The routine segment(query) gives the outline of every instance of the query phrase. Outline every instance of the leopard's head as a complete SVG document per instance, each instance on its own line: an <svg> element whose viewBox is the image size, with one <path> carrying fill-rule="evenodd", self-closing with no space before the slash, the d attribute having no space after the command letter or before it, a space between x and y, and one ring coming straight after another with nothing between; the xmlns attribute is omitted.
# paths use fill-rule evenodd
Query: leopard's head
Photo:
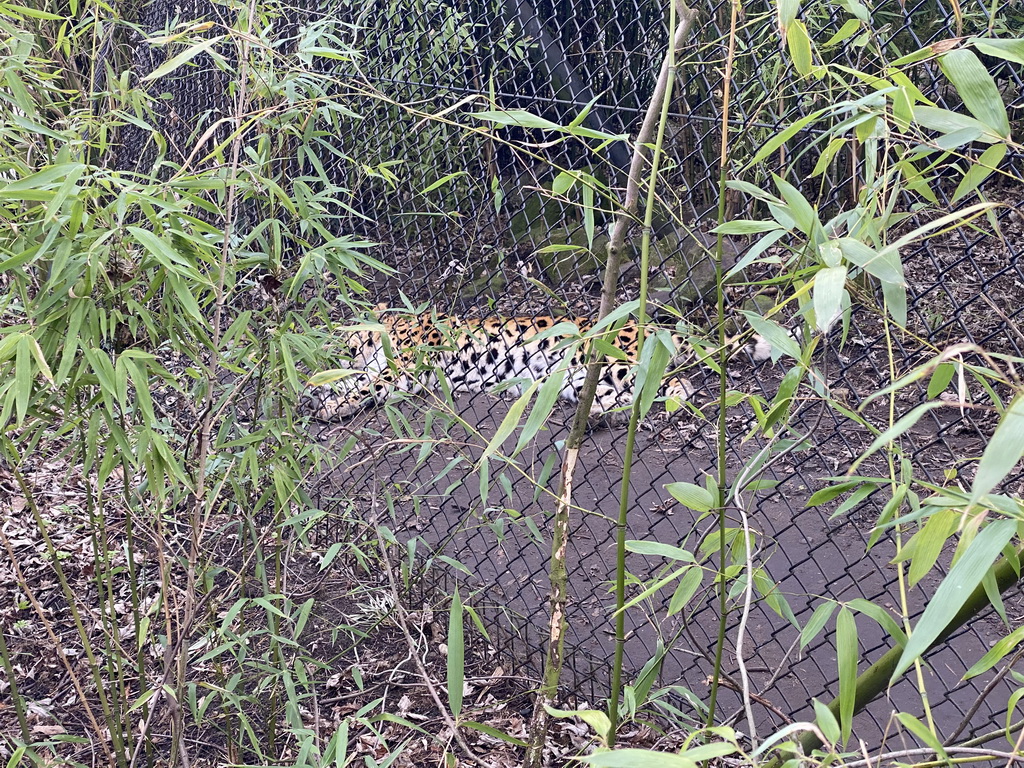
<svg viewBox="0 0 1024 768"><path fill-rule="evenodd" d="M385 331L390 334L394 327L395 322L394 315L386 314L389 305L380 302L367 317L353 320L347 333L343 340L343 353L353 368L364 368L371 365L378 357L382 348L382 335Z"/></svg>

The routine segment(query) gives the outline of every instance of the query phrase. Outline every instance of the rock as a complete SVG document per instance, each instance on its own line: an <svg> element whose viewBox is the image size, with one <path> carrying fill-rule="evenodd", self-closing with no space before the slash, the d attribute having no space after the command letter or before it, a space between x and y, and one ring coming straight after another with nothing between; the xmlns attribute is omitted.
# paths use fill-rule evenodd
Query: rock
<svg viewBox="0 0 1024 768"><path fill-rule="evenodd" d="M485 296L498 296L507 286L508 281L503 271L496 269L489 272L485 271L463 285L460 293L463 298L476 301Z"/></svg>
<svg viewBox="0 0 1024 768"><path fill-rule="evenodd" d="M517 210L508 223L508 228L516 242L522 242L528 235L533 236L538 229L555 228L568 217L572 215L570 207L551 198L548 194L536 191L528 193L509 193L503 205L504 210ZM540 239L546 241L546 236Z"/></svg>
<svg viewBox="0 0 1024 768"><path fill-rule="evenodd" d="M745 300L740 307L744 310L754 312L765 317L776 305L774 298L767 295L755 295Z"/></svg>
<svg viewBox="0 0 1024 768"><path fill-rule="evenodd" d="M744 300L740 306L741 310L752 312L765 317L775 306L775 301L772 296L764 295L755 295ZM727 321L726 330L728 334L735 334L742 333L750 328L745 318L736 313Z"/></svg>
<svg viewBox="0 0 1024 768"><path fill-rule="evenodd" d="M607 255L608 235L603 232L595 232L593 246L588 245L586 233L580 225L570 229L564 226L550 227L543 223L538 223L530 233L539 252L536 253L537 263L551 286L556 287L565 283L600 273L606 262ZM573 246L572 250L541 251L545 245L566 245Z"/></svg>
<svg viewBox="0 0 1024 768"><path fill-rule="evenodd" d="M475 302L484 296L496 296L503 292L507 286L508 280L502 265L503 254L493 252L491 256L477 263L472 272L459 289L459 293L462 298Z"/></svg>
<svg viewBox="0 0 1024 768"><path fill-rule="evenodd" d="M659 302L683 312L689 306L714 295L716 280L716 271L713 255L716 244L716 236L705 232L684 233L681 239L671 232L656 242L656 252L652 254L651 263L655 265L651 277L651 288ZM723 241L723 263L726 270L732 267L746 248L740 240L726 236ZM728 279L730 283L741 282L745 279L741 271Z"/></svg>

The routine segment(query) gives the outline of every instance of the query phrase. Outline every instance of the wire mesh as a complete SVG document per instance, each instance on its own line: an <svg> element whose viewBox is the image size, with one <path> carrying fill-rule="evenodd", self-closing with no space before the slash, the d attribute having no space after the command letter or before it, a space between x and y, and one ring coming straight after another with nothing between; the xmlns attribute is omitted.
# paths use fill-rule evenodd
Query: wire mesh
<svg viewBox="0 0 1024 768"><path fill-rule="evenodd" d="M549 185L557 167L578 167L582 159L563 145L544 149L543 162L520 157L475 136L446 142L446 129L414 134L420 116L367 104L359 137L390 136L397 144L372 157L405 158L397 185L355 184L358 210L375 211L370 235L385 240L401 280L382 285L375 299L398 304L400 295L446 307L531 313L559 304L584 313L597 307L598 265L573 263L571 269L554 268L536 255L538 247L579 237L579 217L539 202L529 191ZM566 123L595 98L592 127L612 133L633 133L650 92L667 37L660 4L574 1L564 2L346 4L357 24L355 44L365 52L364 76L397 103L417 102L424 114L475 94L481 110L491 101ZM802 506L824 478L842 471L870 439L837 416L808 406L797 415L795 431L809 430L816 450L793 454L786 467L775 467L776 488L753 501L752 516L772 550L760 555L803 624L821 596L896 605L891 540L866 551L866 532L878 510L870 503L847 519L830 520L828 511ZM486 606L520 637L512 647L536 664L545 602L546 547L520 521L543 517L554 505L515 485L504 505L515 514L493 514L479 496L472 452L461 465L462 487L450 472L437 482L440 467L387 456L375 470L391 479L407 477L414 494L436 499L430 514L409 513L407 530L444 547L474 574L475 605ZM960 242L926 243L905 257L913 285L911 321L931 343L968 339L1019 353L1011 322L1019 319L1020 263L1012 238L993 248L992 237L966 230ZM702 14L699 40L688 48L674 109L670 147L675 163L668 176L686 221L705 222L717 204L720 80L729 5L721 3ZM607 695L609 599L606 590L613 564L612 526L606 517L579 515L570 538L573 589L567 690L592 703ZM675 542L685 536L693 521L669 505L664 483L698 478L712 470L714 450L708 426L683 423L644 434L631 482L630 537ZM747 662L761 685L771 680L764 721L809 717L811 698L830 699L837 691L833 637L825 636L800 653L793 649L797 631L760 603L750 625L755 646ZM717 629L717 608L710 599L683 620L632 619L627 655L633 673L657 651L657 638L677 638L661 679L702 692ZM815 106L780 94L780 84L795 75L782 57L770 69L752 55L740 59L732 124L741 142L756 146ZM874 313L856 313L851 344L832 356L831 380L856 402L888 377L883 330ZM910 454L924 476L936 482L992 429L971 417L942 413L920 430ZM986 681L959 682L967 660L994 637L992 627L976 625L960 634L932 663L945 694L934 711L941 728L957 724ZM874 15L890 14L887 45L904 53L956 34L956 18L940 3L883 4ZM597 435L585 451L578 504L613 517L622 461L620 440ZM861 718L856 733L870 743L881 739L890 707L918 709L913 687L904 681ZM748 4L739 49L755 53L778 43L772 9ZM856 198L856 169L848 158L830 168L828 203L838 208ZM502 404L469 402L467 420L489 436L504 413ZM863 659L877 658L892 641L866 621L860 627ZM421 193L434 179L465 170L464 183L435 198ZM818 7L818 30L838 32L847 16L840 7ZM972 729L989 727L1007 692L992 697L973 719ZM923 87L941 105L953 98L932 68ZM622 154L608 149L603 170L611 183L621 182ZM663 219L662 271L671 265L674 231ZM857 46L847 46L834 57L860 67L870 66ZM553 428L549 443L523 465L539 467L564 432ZM730 444L730 460L737 465L759 446ZM1020 85L1015 72L1003 72L1011 105ZM629 566L640 577L653 575L654 567L636 558ZM770 397L772 381L738 374ZM407 45L425 29L431 30L429 49ZM514 56L516 28L533 43ZM792 156L815 137L809 130L789 147ZM979 5L964 12L983 26L989 21ZM1006 317L979 308L988 299L1003 307ZM347 145L365 161L367 146L357 139ZM999 222L1015 230L1014 214L1004 209ZM917 351L900 348L899 355L909 367ZM533 289L533 279L550 288L553 300ZM1008 171L1019 176L1019 158L1010 158ZM495 188L503 191L502 207L495 207ZM631 299L628 273L621 289Z"/></svg>
<svg viewBox="0 0 1024 768"><path fill-rule="evenodd" d="M544 192L559 168L588 167L616 188L629 155L625 142L611 142L598 157L526 129L508 134L531 145L528 154L457 124L488 108L519 109L565 124L592 103L585 125L612 134L633 134L651 93L667 38L663 5L645 0L345 0L330 9L363 59L339 74L361 78L378 92L353 106L362 117L336 142L345 158L325 159L336 178L351 190L354 215L340 225L382 242L380 253L395 273L375 279L372 299L400 307L404 299L450 311L480 314L593 313L597 307L600 260L546 258L542 246L579 241L584 227L573 207L552 202ZM359 430L359 444L319 489L322 507L347 509L388 489L397 530L461 562L472 576L443 574L469 588L472 604L490 619L495 644L535 676L544 631L548 550L546 533L565 425L557 418L513 468L495 469L484 493L477 469L483 445L508 411L507 398L458 397L459 419L409 403L382 408L342 431ZM867 446L872 437L836 413L811 403L799 407L793 430L806 433L813 450L795 452L773 468L774 488L758 492L749 502L750 517L765 543L757 558L788 599L798 623L805 623L821 597L898 607L892 540L884 538L869 551L867 537L879 507L870 499L849 516L831 520L833 506L805 507L808 496ZM905 252L912 329L937 346L962 339L1020 355L1024 346L1015 326L1023 319L1019 216L1008 205L995 211L1005 239L971 228ZM658 220L659 275L679 268L678 254L699 233L716 208L722 76L729 4L706 7L682 61L667 144L672 161L661 192L666 211ZM614 525L622 463L622 442L613 431L594 435L584 447L575 499L585 513L575 514L569 541L572 589L565 694L593 704L607 695L612 644L608 635ZM631 485L630 538L693 543L694 518L664 492L666 482L699 480L715 466L714 438L709 422L659 418L641 434ZM753 674L761 726L813 717L809 702L837 694L835 638L828 632L800 651L798 629L758 601L748 624L747 666ZM817 105L812 83L803 99L781 89L796 76L778 49L777 20L769 3L750 3L741 24L732 125L737 146L756 147ZM634 675L665 641L671 647L660 677L685 709L686 688L704 696L719 619L711 595L690 610L666 620L665 612L628 614L627 671ZM885 1L872 10L883 46L896 55L993 25L1022 29L1014 8L992 21L983 3L964 3L958 19L947 3L923 0L910 4ZM934 718L945 732L957 725L989 680L985 675L960 683L968 659L977 659L1001 629L984 618L962 631L931 660ZM827 350L822 365L830 385L856 403L889 378L885 331L875 312L857 310L846 347ZM909 456L922 476L936 483L979 449L993 424L971 412L931 413L910 438ZM904 679L857 719L855 734L871 745L881 741L891 709L921 709L913 683ZM824 175L825 205L840 209L856 197L857 161L841 154ZM795 136L783 156L765 161L762 177L786 163L794 181L809 185L810 157L800 153L817 138L810 129ZM839 32L857 4L816 4L802 11L822 37ZM973 715L966 736L998 726L1010 687L1002 685ZM780 376L736 365L732 384L771 397ZM763 446L757 439L739 441L748 414L737 414L728 451L732 471ZM874 623L859 622L862 660L875 660L892 642ZM870 70L866 47L852 39L828 51L831 61ZM939 104L958 105L936 69L923 64L922 90ZM1013 67L996 69L1012 117L1019 116L1021 81ZM703 324L707 310L677 283L663 295ZM917 348L896 338L903 372L919 360ZM1020 188L998 181L985 189L995 199L1012 200ZM629 569L642 578L652 576L658 564L631 556ZM634 298L636 268L622 276L621 298ZM915 615L938 576L911 593ZM1003 169L1019 180L1022 158L1010 153ZM898 406L919 402L925 390L910 388ZM427 435L438 449L424 456L416 441ZM206 79L199 90L221 96L223 86ZM430 600L435 581L413 599ZM730 200L730 215L741 215L739 200ZM424 119L438 113L451 115L450 122ZM697 234L681 232L678 221L687 221ZM726 694L726 711L741 702Z"/></svg>

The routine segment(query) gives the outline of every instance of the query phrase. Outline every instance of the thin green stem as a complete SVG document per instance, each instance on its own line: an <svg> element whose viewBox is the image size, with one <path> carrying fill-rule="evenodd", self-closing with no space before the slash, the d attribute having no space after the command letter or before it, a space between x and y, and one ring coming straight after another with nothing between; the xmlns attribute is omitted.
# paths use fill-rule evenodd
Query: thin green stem
<svg viewBox="0 0 1024 768"><path fill-rule="evenodd" d="M3 667L8 681L10 698L15 710L23 743L28 745L32 741L25 710L25 703L19 693L17 680L6 643L3 627L0 624L0 663Z"/></svg>
<svg viewBox="0 0 1024 768"><path fill-rule="evenodd" d="M724 244L721 227L725 220L728 165L728 127L732 70L734 61L738 10L738 0L732 0L729 43L723 82L723 100L717 218L719 229L716 241L715 256L718 342L719 388L717 446L717 498L719 533L719 567L718 578L719 600L719 620L711 688L706 725L711 728L715 717L726 631L728 586L725 579L726 563L726 518L725 505L728 483L726 446L728 437L726 396L728 383L727 376L728 353L725 324L725 311L723 249Z"/></svg>
<svg viewBox="0 0 1024 768"><path fill-rule="evenodd" d="M609 718L611 722L608 737L609 746L614 746L618 722L618 706L622 681L622 670L625 641L625 568L630 482L638 426L641 416L641 398L634 387L634 397L631 407L624 454L616 535L615 628L615 645L609 705ZM650 263L650 244L656 195L656 185L675 76L675 46L673 42L667 52L668 74L651 161L641 244L638 320L640 328L637 345L637 362L641 360L646 337L648 290ZM676 27L676 3L670 3L670 30ZM654 375L655 371L649 371L648 376Z"/></svg>
<svg viewBox="0 0 1024 768"><path fill-rule="evenodd" d="M604 361L595 344L591 344L587 356L587 375L580 391L575 415L566 440L556 509L552 523L552 536L549 578L551 584L548 641L541 681L528 731L528 745L523 768L539 768L543 762L543 750L549 718L546 708L553 705L562 663L567 600L567 573L566 554L574 477L591 407ZM626 189L608 245L608 252L597 319L601 320L609 314L615 306L619 272L625 249L625 235L635 219L634 213L639 197L639 178L644 159L644 147L651 139L660 113L669 71L667 55L643 122L637 136ZM680 47L688 35L695 16L681 0L677 0L681 18L671 43L676 48Z"/></svg>

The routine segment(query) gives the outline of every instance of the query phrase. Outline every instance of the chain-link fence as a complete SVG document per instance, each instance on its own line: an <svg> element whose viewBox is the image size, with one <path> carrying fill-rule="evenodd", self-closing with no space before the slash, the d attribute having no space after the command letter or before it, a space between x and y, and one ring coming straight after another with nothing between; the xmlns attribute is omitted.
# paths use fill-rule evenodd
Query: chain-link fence
<svg viewBox="0 0 1024 768"><path fill-rule="evenodd" d="M396 276L380 285L374 299L400 306L401 296L447 310L511 314L596 311L603 239L597 234L591 256L560 259L545 253L545 246L585 242L579 212L546 194L559 168L588 168L619 187L629 150L612 142L598 159L524 129L527 154L456 125L423 120L473 96L471 111L517 108L565 125L593 102L584 125L609 133L634 134L653 86L667 39L665 9L658 3L512 0L504 2L343 4L364 57L361 74L393 104L367 99L362 119L340 143L361 165L339 165L356 197L355 209L372 217L366 233L379 239ZM359 473L339 473L333 482L341 496L392 488L397 523L466 565L475 606L487 608L501 639L534 675L544 630L548 549L544 522L552 508L552 464L565 429L557 427L518 463L528 477L501 474L483 496L476 467L482 436L492 435L508 404L483 397L463 402L465 419L479 435L454 422L435 422L426 430L449 448L424 459L417 449L396 450L388 424L377 415L362 427L388 450L360 454ZM805 434L813 449L794 452L773 468L774 489L756 494L749 507L764 544L758 556L804 625L820 597L898 605L891 539L865 550L876 508L869 499L851 514L832 520L830 507L806 508L807 497L829 476L843 472L871 438L832 411L807 404L796 415L794 432ZM709 242L703 232L717 205L720 108L729 6L700 10L699 32L685 50L670 125L671 166L662 191L654 280L669 274L658 297L704 322L700 293L710 264L680 255ZM1016 214L1008 207L997 214L1005 239L970 230L931 241L904 255L911 284L911 327L935 345L965 339L1019 353L1020 285ZM608 633L614 525L622 463L621 437L614 431L593 436L583 454L570 547L574 600L569 622L567 690L592 703L605 696L613 646ZM665 483L698 479L714 467L713 424L685 420L655 422L642 436L631 482L630 537L668 542L694 541L692 513L672 505ZM773 8L749 5L740 28L732 120L735 145L749 152L819 105L813 84L800 99L780 86L796 76L780 48ZM761 602L753 609L748 667L753 671L761 715L767 722L808 716L811 698L829 699L837 692L834 637L827 634L801 652L795 647L798 631ZM668 620L658 613L631 616L627 655L633 674L666 644L661 682L679 685L677 701L688 712L686 688L702 699L718 625L718 608L711 595L696 610ZM884 330L875 313L858 311L848 344L821 363L833 389L846 389L853 404L888 380ZM959 682L968 660L1000 633L981 622L962 633L933 662L936 719L947 733L964 717L987 681ZM925 2L904 6L891 2L874 9L875 26L892 58L964 32L949 5ZM934 482L977 449L990 427L968 413L936 417L917 432L909 457ZM839 209L857 198L857 160L839 155L825 174L823 206ZM862 718L856 732L870 742L882 736L890 707L916 709L914 685L904 681ZM762 176L788 166L791 180L805 180L815 157L799 155L815 135L808 130L767 161ZM851 6L819 4L805 9L808 23L823 37L838 33L856 10ZM829 50L834 62L870 69L865 42L851 39ZM733 384L771 397L779 377L738 367ZM891 642L880 629L863 621L860 636L864 660L874 660ZM734 467L760 449L756 440L741 443L743 416L737 414L728 453ZM958 106L936 68L928 69L922 87L937 103ZM1009 690L994 694L971 719L970 729L985 729ZM1011 110L1019 98L1018 73L1006 66L997 72ZM959 22L984 29L990 22L982 5L970 5ZM635 298L636 268L622 277L621 299ZM655 573L649 562L636 557L629 566L641 579ZM991 185L989 195L1012 200L1015 188ZM918 359L910 347L900 350L903 370ZM372 170L393 160L393 178ZM1008 159L1007 171L1019 176L1019 158ZM739 198L730 200L730 217L741 215ZM421 421L407 436L424 435ZM435 180L460 174L432 190Z"/></svg>
<svg viewBox="0 0 1024 768"><path fill-rule="evenodd" d="M379 257L395 270L374 280L372 300L402 307L404 301L474 315L593 314L597 308L607 221L599 218L592 244L577 205L549 194L558 169L585 169L618 190L631 149L621 140L593 152L526 127L502 134L520 149L488 132L468 130L473 112L519 108L563 126L586 110L583 125L604 133L634 135L652 90L668 38L665 6L645 0L350 0L338 4L339 29L363 55L358 65L344 71L369 86L348 131L338 137L332 171L352 191L352 213L340 226L380 241ZM544 635L550 515L567 410L515 461L480 479L480 453L509 408L507 398L459 398L461 418L411 405L373 412L340 430L348 451L343 465L323 481L320 499L325 509L388 510L399 537L459 561L465 569L434 567L416 600L460 582L484 616L507 669L534 678ZM873 437L836 412L809 400L798 407L791 429L809 445L772 465L769 486L745 500L760 543L756 557L803 626L821 599L864 600L899 612L892 537L866 549L878 506L871 498L832 520L837 503L807 508L807 498L831 476L843 473ZM722 81L731 7L723 3L699 9L699 23L681 58L668 135L669 166L659 188L654 269L659 300L707 326L708 227L717 208ZM988 223L934 238L902 254L910 287L909 326L924 341L937 346L963 340L1020 355L1024 272L1019 260L1021 223L1013 205L1021 187L1001 180L987 185L986 196L1009 203L993 212L1000 234ZM619 430L592 434L581 455L569 548L573 599L568 621L566 693L594 704L607 694L611 653L609 594L623 447ZM886 2L871 10L850 1L806 4L802 15L818 39L839 38L823 50L832 64L872 71L871 50L886 50L892 60L926 45L988 29L1019 34L1024 28L1014 7L991 20L983 3ZM655 416L641 434L631 485L630 538L697 545L708 524L671 501L665 483L698 481L715 467L714 424L698 418ZM810 77L801 96L782 86L798 76L780 45L774 6L748 5L740 21L730 125L737 157L745 156L830 97L824 85ZM763 724L810 718L811 698L829 700L837 693L835 638L829 631L801 650L798 630L762 599L753 606L746 655ZM665 647L660 683L674 687L672 705L699 718L693 700L704 698L719 621L717 598L709 591L705 600L674 616L639 606L628 613L627 665L632 675ZM984 675L961 683L965 669L1002 631L983 618L958 634L932 661L928 681L936 722L948 734L966 717L965 735L997 727L1011 688L1000 683L974 711L988 681ZM824 350L819 364L830 386L853 406L890 380L887 332L876 311L856 308L846 346ZM909 437L907 455L920 476L939 484L969 456L977 456L993 424L979 411L932 411ZM809 130L800 132L752 172L755 183L784 168L793 183L823 191L821 207L839 210L856 199L861 170L855 152L838 152L820 177L809 178L817 156L803 152L817 136ZM890 709L920 709L916 686L904 679L859 719L854 732L870 744L880 741ZM731 388L772 397L782 373L735 363ZM729 464L733 471L764 445L755 437L742 440L749 415L739 408L731 425ZM955 95L933 65L923 63L918 87L936 103L958 108ZM1021 79L1016 68L1000 63L993 68L1013 118L1019 115ZM893 642L875 623L859 622L862 661L876 659ZM897 375L920 361L923 348L898 336ZM623 273L619 298L634 299L638 270L632 264ZM631 556L630 571L648 579L661 563ZM842 37L847 22L869 12L873 29ZM1011 152L1002 166L1011 177L1021 177L1021 158ZM910 596L919 603L939 581L929 576ZM923 386L900 394L900 409L924 396ZM728 218L744 215L738 195L728 199ZM726 674L736 673L733 649L727 649ZM736 637L736 613L731 613L728 637ZM570 253L546 246L587 245ZM697 391L697 403L713 400L712 392ZM746 246L729 242L735 256Z"/></svg>

